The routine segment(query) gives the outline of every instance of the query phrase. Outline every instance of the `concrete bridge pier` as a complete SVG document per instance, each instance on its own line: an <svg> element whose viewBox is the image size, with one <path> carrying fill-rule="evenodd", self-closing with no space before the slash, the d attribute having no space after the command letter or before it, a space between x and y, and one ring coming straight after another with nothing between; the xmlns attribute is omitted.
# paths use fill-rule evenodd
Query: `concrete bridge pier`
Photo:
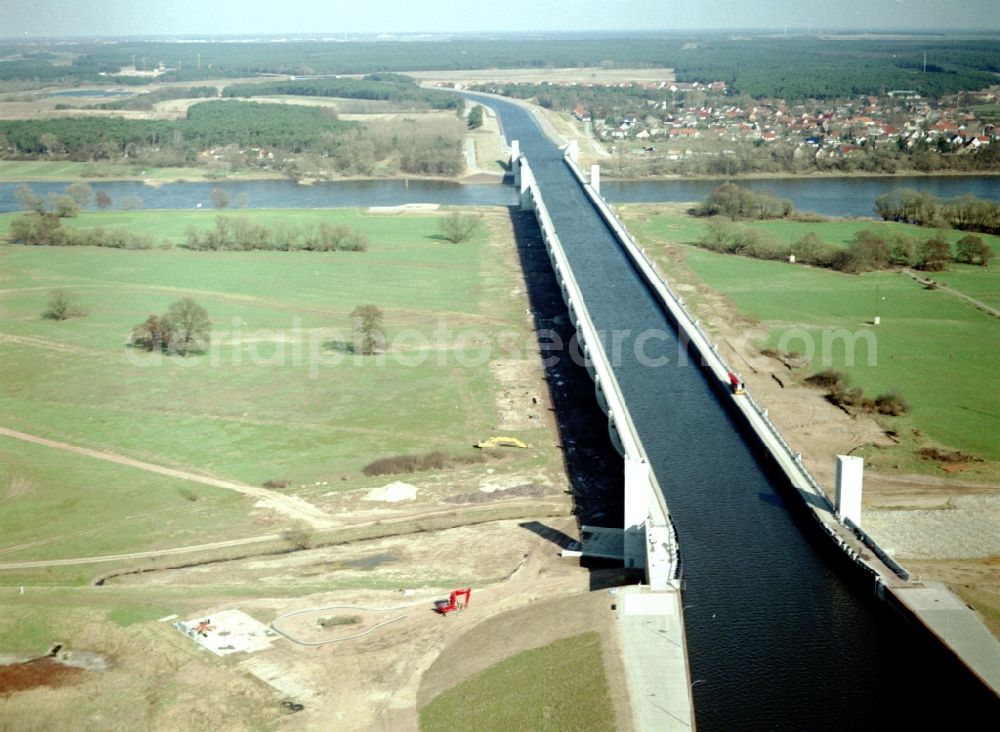
<svg viewBox="0 0 1000 732"><path fill-rule="evenodd" d="M527 211L535 211L535 206L534 199L531 187L534 183L534 179L530 167L517 165L519 173L517 177L519 180L518 185L520 193L520 209Z"/></svg>
<svg viewBox="0 0 1000 732"><path fill-rule="evenodd" d="M650 467L647 458L637 458L625 455L624 494L624 536L623 549L625 568L647 568L647 522L650 515L647 498L651 489L650 478Z"/></svg>
<svg viewBox="0 0 1000 732"><path fill-rule="evenodd" d="M521 165L519 144L519 140L513 140L510 144L510 150L511 158L510 162L515 186L521 186Z"/></svg>
<svg viewBox="0 0 1000 732"><path fill-rule="evenodd" d="M578 162L579 148L579 144L576 139L572 139L567 143L565 155L571 159L574 163Z"/></svg>
<svg viewBox="0 0 1000 732"><path fill-rule="evenodd" d="M596 193L600 194L600 164L593 164L591 167L590 180L590 184Z"/></svg>

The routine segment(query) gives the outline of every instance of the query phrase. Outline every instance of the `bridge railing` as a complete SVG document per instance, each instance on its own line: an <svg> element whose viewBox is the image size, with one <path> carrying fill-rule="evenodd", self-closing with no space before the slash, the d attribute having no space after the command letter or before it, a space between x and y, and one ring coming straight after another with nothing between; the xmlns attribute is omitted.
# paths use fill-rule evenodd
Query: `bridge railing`
<svg viewBox="0 0 1000 732"><path fill-rule="evenodd" d="M646 464L647 498L653 498L644 502L648 511L645 522L669 530L657 532L663 543L663 547L647 547L648 552L664 550L667 557L667 580L676 579L680 568L679 550L663 492L653 471L648 468L648 458L626 404L617 379L611 367L600 336L591 316L543 198L526 158L520 156L520 177L530 197L544 240L557 275L562 281L568 306L576 316L575 327L581 342L586 345L597 386L601 389L607 402L609 419L618 435L626 460L639 461ZM653 562L647 560L647 568L652 569Z"/></svg>

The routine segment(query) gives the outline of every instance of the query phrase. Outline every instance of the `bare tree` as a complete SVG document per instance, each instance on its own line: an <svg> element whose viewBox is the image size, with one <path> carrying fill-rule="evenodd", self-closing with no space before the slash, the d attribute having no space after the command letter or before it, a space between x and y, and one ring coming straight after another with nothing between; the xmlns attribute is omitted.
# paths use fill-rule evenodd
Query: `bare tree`
<svg viewBox="0 0 1000 732"><path fill-rule="evenodd" d="M40 214L47 213L47 207L44 199L36 194L29 186L22 184L15 189L15 196L22 209Z"/></svg>
<svg viewBox="0 0 1000 732"><path fill-rule="evenodd" d="M97 206L101 209L105 209L109 208L112 204L112 200L109 194L102 190L97 192L95 199Z"/></svg>
<svg viewBox="0 0 1000 732"><path fill-rule="evenodd" d="M439 226L445 238L452 243L461 243L470 237L475 231L479 225L481 217L476 215L464 213L456 210L451 212L439 220Z"/></svg>
<svg viewBox="0 0 1000 732"><path fill-rule="evenodd" d="M142 198L137 194L133 193L123 197L120 201L120 206L122 210L134 210L141 209L143 206Z"/></svg>
<svg viewBox="0 0 1000 732"><path fill-rule="evenodd" d="M281 538L288 542L294 549L303 550L311 548L313 538L312 534L307 528L301 527L297 527L284 530L281 533Z"/></svg>
<svg viewBox="0 0 1000 732"><path fill-rule="evenodd" d="M353 329L357 344L358 352L365 356L374 354L378 345L384 343L384 331L382 325L384 315L381 309L372 304L356 306L350 314Z"/></svg>
<svg viewBox="0 0 1000 732"><path fill-rule="evenodd" d="M229 206L230 200L229 194L224 190L220 188L214 188L210 194L211 201L213 206L218 209L223 209Z"/></svg>
<svg viewBox="0 0 1000 732"><path fill-rule="evenodd" d="M173 332L171 324L168 319L153 315L149 315L147 319L133 329L131 340L132 348L139 348L149 351L161 351L168 350L170 344L173 339Z"/></svg>
<svg viewBox="0 0 1000 732"><path fill-rule="evenodd" d="M52 296L42 317L53 320L62 321L76 317L82 317L86 315L87 311L79 305L75 295L67 290L59 288L52 291Z"/></svg>
<svg viewBox="0 0 1000 732"><path fill-rule="evenodd" d="M966 235L957 242L956 246L957 252L956 257L956 261L984 266L988 266L990 261L994 256L993 250L981 237L974 235Z"/></svg>
<svg viewBox="0 0 1000 732"><path fill-rule="evenodd" d="M86 208L94 198L94 192L91 186L87 182L79 181L66 186L65 193L74 199L79 208Z"/></svg>
<svg viewBox="0 0 1000 732"><path fill-rule="evenodd" d="M946 271L949 263L952 259L952 252L949 244L942 236L935 236L924 241L920 246L920 260L917 265L919 270L935 272Z"/></svg>
<svg viewBox="0 0 1000 732"><path fill-rule="evenodd" d="M78 215L80 207L76 199L70 195L59 195L50 193L48 197L48 208L57 218L71 218Z"/></svg>
<svg viewBox="0 0 1000 732"><path fill-rule="evenodd" d="M39 197L29 186L21 184L15 190L15 197L22 209L41 216L55 216L59 218L67 218L76 216L80 208L78 201L73 195L65 194L49 193L46 198Z"/></svg>
<svg viewBox="0 0 1000 732"><path fill-rule="evenodd" d="M170 329L173 333L173 337L170 343L170 349L184 356L192 350L202 350L208 345L211 329L211 324L206 309L195 302L192 298L186 297L171 304L166 315L161 319L167 321Z"/></svg>

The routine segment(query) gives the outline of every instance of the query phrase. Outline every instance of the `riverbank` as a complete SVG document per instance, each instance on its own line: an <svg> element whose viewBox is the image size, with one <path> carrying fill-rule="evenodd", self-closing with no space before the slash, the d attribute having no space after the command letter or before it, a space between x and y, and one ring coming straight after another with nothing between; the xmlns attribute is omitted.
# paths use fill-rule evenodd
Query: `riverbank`
<svg viewBox="0 0 1000 732"><path fill-rule="evenodd" d="M137 169L133 166L110 164L96 164L68 161L20 161L0 160L0 181L11 183L56 182L86 182L91 184L105 182L140 182L153 188L172 183L229 183L253 180L290 180L306 186L321 182L353 182L399 180L435 181L465 183L503 182L502 172L490 175L488 171L476 169L460 176L438 176L403 174L362 176L358 175L331 177L308 176L294 177L278 171L248 169L223 173L202 167L166 168L149 168Z"/></svg>
<svg viewBox="0 0 1000 732"><path fill-rule="evenodd" d="M717 181L721 182L747 180L806 180L829 179L897 179L901 181L918 180L941 177L956 178L1000 177L1000 170L978 171L954 171L948 170L922 171L910 170L894 173L886 173L859 171L844 172L840 171L776 172L742 173L724 176L718 175L687 175L671 174L636 177L625 175L616 175L612 164L601 168L601 177L621 182L690 181Z"/></svg>

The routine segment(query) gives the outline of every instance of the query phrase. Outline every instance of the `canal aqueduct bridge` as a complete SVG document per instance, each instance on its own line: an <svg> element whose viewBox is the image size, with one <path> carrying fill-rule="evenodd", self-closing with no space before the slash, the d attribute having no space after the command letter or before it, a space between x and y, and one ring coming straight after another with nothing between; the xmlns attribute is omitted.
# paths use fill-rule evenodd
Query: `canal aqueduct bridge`
<svg viewBox="0 0 1000 732"><path fill-rule="evenodd" d="M624 525L622 529L583 526L584 542L583 554L622 559L628 568L644 568L648 584L656 591L671 588L679 577L680 563L677 541L663 493L652 470L597 329L592 319L527 159L518 152L517 141L512 143L512 166L522 209L535 212L540 230L590 374L594 381L598 403L608 418L609 432L613 443L625 461L624 490Z"/></svg>
<svg viewBox="0 0 1000 732"><path fill-rule="evenodd" d="M564 149L563 161L645 286L676 327L679 344L694 353L715 390L738 417L747 434L799 498L801 507L854 565L873 580L877 596L944 646L989 690L1000 692L1000 646L973 612L944 588L912 580L908 572L847 516L840 516L824 491L802 463L801 456L787 443L763 409L745 390L731 388L734 372L678 296L667 284L657 268L599 195L599 166L593 166L588 180L577 164L577 142L571 141ZM596 328L529 162L513 140L511 163L522 209L533 211L565 300L603 411L607 414L611 440L624 458L624 525L621 529L583 526L584 554L624 559L626 567L644 568L649 590L680 593L681 551L662 489L654 473L607 354L600 331Z"/></svg>

